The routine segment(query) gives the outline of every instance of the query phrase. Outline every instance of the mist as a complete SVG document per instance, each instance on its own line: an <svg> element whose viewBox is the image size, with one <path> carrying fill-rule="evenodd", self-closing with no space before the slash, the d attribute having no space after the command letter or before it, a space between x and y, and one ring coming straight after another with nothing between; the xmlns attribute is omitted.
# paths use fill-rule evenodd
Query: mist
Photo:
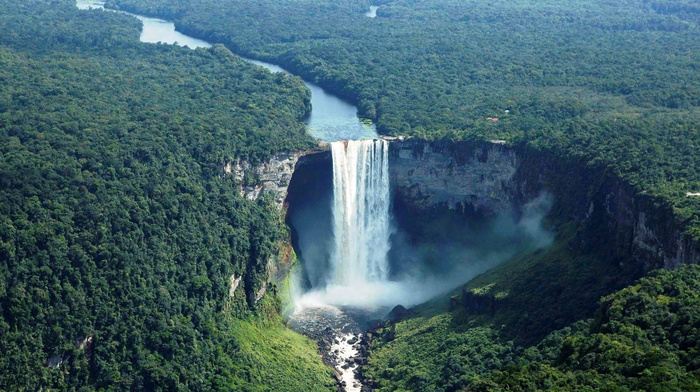
<svg viewBox="0 0 700 392"><path fill-rule="evenodd" d="M333 242L330 187L318 185L310 187L315 191L291 209L289 222L295 233L295 246L303 266L301 275L296 277L297 285L295 306L300 307L327 305L357 307L372 311L377 309L399 305L408 307L419 304L464 284L479 274L497 266L518 254L547 247L553 242L553 233L543 226L543 219L551 208L553 200L551 194L543 193L517 210L504 211L487 219L476 219L467 217L454 211L449 211L424 225L418 224L413 227L404 223L413 220L413 216L394 216L389 255L390 275L388 281L368 282L347 286L334 285L329 277L332 269L329 264L330 253L329 246Z"/></svg>
<svg viewBox="0 0 700 392"><path fill-rule="evenodd" d="M392 266L395 273L392 277L401 287L390 301L407 306L419 304L464 284L476 276L503 263L517 254L547 247L553 242L554 234L543 226L543 219L550 210L553 202L551 195L544 193L523 206L520 211L509 210L500 213L495 217L484 222L475 222L459 219L449 223L442 231L449 231L449 235L428 238L425 242L413 243L407 240L408 236L398 228L392 248Z"/></svg>

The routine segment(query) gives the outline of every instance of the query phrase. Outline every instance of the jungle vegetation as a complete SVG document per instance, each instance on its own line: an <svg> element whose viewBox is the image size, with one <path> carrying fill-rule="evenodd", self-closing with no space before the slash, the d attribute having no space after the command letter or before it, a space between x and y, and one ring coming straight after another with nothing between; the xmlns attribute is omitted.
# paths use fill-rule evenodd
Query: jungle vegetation
<svg viewBox="0 0 700 392"><path fill-rule="evenodd" d="M700 196L700 153L700 6L691 0L462 1L458 0L333 1L321 0L114 0L114 7L173 19L180 30L225 45L237 53L275 63L356 103L362 116L374 120L381 133L441 140L502 140L515 147L555 157L566 163L619 179L667 212L666 220L696 241L700 241ZM524 256L477 278L451 298L424 305L402 320L393 322L377 334L366 374L380 390L640 390L685 390L698 388L697 347L683 336L695 334L697 267L671 272L657 272L626 289L641 273L626 269L635 262L599 246L581 247L575 234L564 231L551 249ZM479 313L462 302L481 295L501 301L492 312ZM370 4L380 5L376 19L363 16ZM566 225L554 216L558 230Z"/></svg>
<svg viewBox="0 0 700 392"><path fill-rule="evenodd" d="M237 180L223 172L223 164L241 159L258 162L279 151L315 145L305 133L303 119L309 108L309 93L299 78L270 72L243 62L221 45L205 50L139 43L140 22L133 17L106 11L78 11L73 1L2 1L0 8L0 286L0 391L66 390L328 390L333 384L329 373L316 354L316 345L282 326L274 284L260 301L256 297L267 280L268 263L286 234L276 207L266 196L254 202L239 196ZM229 293L232 277L242 278L232 297Z"/></svg>
<svg viewBox="0 0 700 392"><path fill-rule="evenodd" d="M698 318L700 302L698 298L700 270L697 265L683 267L673 272L658 270L629 287L603 298L594 318L553 334L536 347L527 350L519 360L487 377L474 382L467 390L478 391L507 390L553 390L684 391L700 389L700 362Z"/></svg>
<svg viewBox="0 0 700 392"><path fill-rule="evenodd" d="M625 0L612 3L604 0L548 1L406 0L371 2L380 5L376 19L363 16L370 3L366 0L281 0L114 0L114 6L141 13L159 15L175 21L177 27L188 34L224 44L239 54L271 61L356 103L362 116L375 120L380 133L435 139L458 140L466 139L505 140L516 146L525 145L588 165L602 167L671 207L675 223L693 237L700 240L700 198L686 196L700 191L700 155L695 152L700 142L700 28L700 7L692 0Z"/></svg>

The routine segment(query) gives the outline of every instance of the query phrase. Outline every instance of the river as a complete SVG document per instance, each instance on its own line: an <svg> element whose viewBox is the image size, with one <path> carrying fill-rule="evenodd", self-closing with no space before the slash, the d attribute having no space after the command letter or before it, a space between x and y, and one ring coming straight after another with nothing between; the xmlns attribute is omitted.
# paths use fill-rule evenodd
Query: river
<svg viewBox="0 0 700 392"><path fill-rule="evenodd" d="M309 134L320 141L329 142L352 139L372 139L378 137L375 126L368 122L361 121L357 115L357 108L351 104L327 92L315 84L304 81L306 86L310 89L312 110L306 122ZM140 40L146 43L159 43L176 44L194 49L211 47L211 43L188 36L176 31L174 22L131 14L140 20L143 24ZM76 4L79 9L103 9L105 1L91 0L77 0ZM241 57L241 59L262 67L266 68L272 72L287 72L277 65Z"/></svg>
<svg viewBox="0 0 700 392"><path fill-rule="evenodd" d="M346 392L360 392L362 385L356 374L359 365L365 361L367 343L362 332L366 327L357 321L366 319L370 316L361 312L348 316L354 311L326 305L313 305L299 308L290 318L289 324L291 328L316 340L319 344L324 362L335 369L338 380ZM321 141L329 142L352 139L376 139L378 135L373 124L365 123L358 118L356 107L327 92L317 85L304 81L311 92L312 111L307 121L307 129L310 135ZM193 49L211 47L210 43L183 34L175 30L174 22L127 13L139 19L143 24L140 40L146 43L158 43L175 44ZM104 1L88 0L76 0L77 7L84 10L95 9L104 9ZM273 72L287 72L277 65L238 56L244 60L267 69Z"/></svg>

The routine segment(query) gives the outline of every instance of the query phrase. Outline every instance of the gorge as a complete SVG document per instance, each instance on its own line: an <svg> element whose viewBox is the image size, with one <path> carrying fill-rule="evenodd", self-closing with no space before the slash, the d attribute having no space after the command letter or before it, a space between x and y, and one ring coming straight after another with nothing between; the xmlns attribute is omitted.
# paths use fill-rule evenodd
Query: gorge
<svg viewBox="0 0 700 392"><path fill-rule="evenodd" d="M37 0L31 5L1 0L0 77L7 85L0 95L0 345L0 389L17 390L398 390L472 391L548 389L698 389L698 288L700 281L698 240L697 109L694 66L694 8L671 9L629 0L622 19L600 0L560 3L506 2L481 11L462 2L346 1L114 0L106 5L175 21L129 16L122 12L78 11L73 0ZM601 51L607 41L624 60L632 51L647 73L624 74L628 62ZM275 65L237 56L228 48L279 64L314 83L305 82ZM662 62L635 39L652 48L666 45L676 51ZM146 29L167 26L165 36L148 36ZM80 9L104 5L102 1L78 0ZM668 75L685 82L682 86L664 84Z"/></svg>
<svg viewBox="0 0 700 392"><path fill-rule="evenodd" d="M388 148L392 215L399 230L393 234L392 251L387 252L388 278L381 286L382 290L364 290L362 297L351 291L336 290L335 301L316 297L312 301L350 305L381 305L390 308L399 303L410 307L459 284L523 251L545 246L551 241L554 234L540 228L541 218L550 209L560 222L576 221L584 227L577 240L581 247L614 249L620 264L633 260L634 265L625 265L624 278L617 287L654 268L675 268L684 263L698 263L698 252L692 241L665 218L668 213L659 209L651 199L636 195L632 187L620 179L592 169L582 168L580 164L542 155L522 146L508 146L499 143L439 142L409 140L390 142ZM297 251L302 261L307 289L332 287L332 250L323 243L332 242L328 235L333 232L332 213L326 210L326 218L299 224L300 208L294 187L301 177L313 194L304 196L328 204L328 178L332 178L328 146L310 154L286 153L261 166L252 166L245 162L231 163L228 170L242 180L246 172L254 172L258 182L240 189L247 197L255 199L267 191L273 191L280 210L286 199L289 222L296 233ZM349 129L367 130L366 126L357 127L346 121L334 122L333 110L323 112L324 101L315 101L321 94L312 86L312 120L319 113L328 113L325 134L310 124L312 134L325 141L375 136L371 133L345 133ZM486 238L494 245L492 249L478 249L465 261L464 255L476 243L453 238L441 238L442 233L426 233L418 226L432 221L446 224L456 234L475 221L492 227L484 232L466 230L479 242ZM464 304L479 310L478 299L465 292ZM437 243L415 247L404 246L406 242L418 242L427 237ZM286 267L271 267L277 279L284 279ZM506 236L495 233L493 227L507 222ZM447 249L461 257L436 257ZM283 71L278 67L258 62L274 72ZM306 167L316 167L315 174L304 173ZM354 118L357 109L351 108L347 112ZM455 271L455 265L467 266L463 270ZM538 211L533 215L527 216L527 209ZM571 182L564 173L574 176L576 180ZM517 245L510 250L504 243ZM415 276L429 279L417 282Z"/></svg>
<svg viewBox="0 0 700 392"><path fill-rule="evenodd" d="M594 220L604 221L607 234L618 243L613 247L632 253L638 261L640 272L658 268L676 268L680 265L697 263L699 255L690 242L681 232L671 229L663 219L653 218L664 214L643 197L633 197L628 186L613 177L602 176L593 170L580 168L497 143L451 143L408 140L388 142L390 184L394 192L392 205L394 209L404 210L407 215L434 214L438 211L452 211L458 215L478 217L493 217L506 210L515 217L522 216L524 206L545 191L551 195L554 210L566 218L585 223ZM293 225L299 210L306 209L302 198L311 197L308 203L316 205L328 202L329 183L332 176L330 151L322 151L300 157L289 185L289 195L285 198L290 208L288 213ZM571 183L561 173L562 168L578 179ZM330 223L318 225L320 231L327 231ZM310 278L316 284L322 284L324 277ZM311 191L314 196L302 195L302 189ZM319 252L328 256L329 252L311 249L307 252ZM311 236L317 239L322 233L317 232Z"/></svg>

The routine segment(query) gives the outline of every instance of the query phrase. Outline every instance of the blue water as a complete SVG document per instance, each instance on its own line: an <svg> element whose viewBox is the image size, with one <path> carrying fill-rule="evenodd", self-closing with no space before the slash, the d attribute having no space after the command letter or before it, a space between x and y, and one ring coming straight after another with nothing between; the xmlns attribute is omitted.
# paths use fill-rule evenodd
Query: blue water
<svg viewBox="0 0 700 392"><path fill-rule="evenodd" d="M307 129L310 135L321 141L329 142L352 139L371 139L379 137L373 123L360 121L357 115L357 108L351 104L327 92L317 85L305 81L305 85L311 90L311 100L312 110L307 122ZM143 28L140 38L141 42L176 44L194 49L211 47L210 43L186 35L176 31L173 22L132 14L143 22ZM78 9L103 8L105 1L89 0L76 0ZM259 66L265 67L272 72L287 72L277 65L241 57L242 59Z"/></svg>

